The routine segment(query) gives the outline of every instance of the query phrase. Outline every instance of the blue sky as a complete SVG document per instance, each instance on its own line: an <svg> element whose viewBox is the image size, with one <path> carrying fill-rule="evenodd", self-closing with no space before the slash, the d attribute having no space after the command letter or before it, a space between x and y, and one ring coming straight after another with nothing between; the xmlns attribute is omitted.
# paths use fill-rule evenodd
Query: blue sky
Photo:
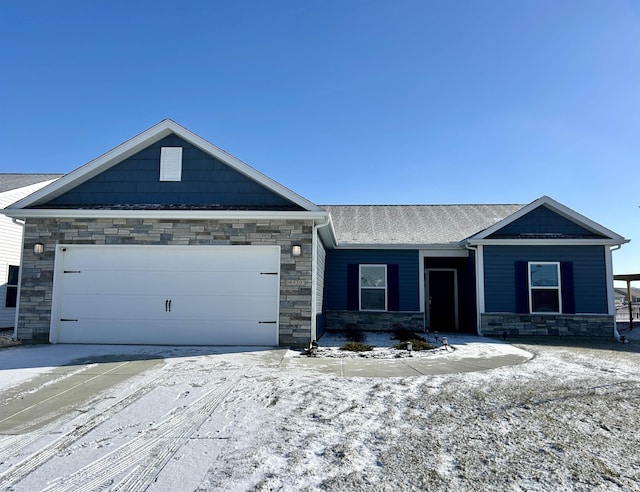
<svg viewBox="0 0 640 492"><path fill-rule="evenodd" d="M169 117L314 202L321 204L380 203L528 203L546 194L633 241L614 254L615 273L640 273L640 2L632 0L356 0L184 1L147 0L37 1L4 2L0 25L0 144L3 150L0 172L69 172L163 119Z"/></svg>

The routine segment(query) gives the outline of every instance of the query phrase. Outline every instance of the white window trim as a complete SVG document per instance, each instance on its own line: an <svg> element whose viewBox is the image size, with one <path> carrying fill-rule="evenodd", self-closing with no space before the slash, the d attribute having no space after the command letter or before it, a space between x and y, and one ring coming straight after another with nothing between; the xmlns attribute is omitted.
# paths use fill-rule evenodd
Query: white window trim
<svg viewBox="0 0 640 492"><path fill-rule="evenodd" d="M529 261L527 267L528 288L530 312L532 314L562 314L562 284L560 262L540 261ZM558 276L558 286L533 286L531 283L531 265L556 265ZM540 289L549 290L557 290L558 298L558 311L533 311L533 301L532 290L542 290Z"/></svg>
<svg viewBox="0 0 640 492"><path fill-rule="evenodd" d="M183 151L182 147L161 147L160 164L160 181L181 181L182 167L182 157Z"/></svg>
<svg viewBox="0 0 640 492"><path fill-rule="evenodd" d="M384 312L388 311L388 272L386 264L360 264L359 267L359 310L366 312ZM363 286L361 282L362 278L362 267L384 267L384 273L385 281L383 287L371 286ZM373 290L384 290L384 309L362 309L362 289Z"/></svg>

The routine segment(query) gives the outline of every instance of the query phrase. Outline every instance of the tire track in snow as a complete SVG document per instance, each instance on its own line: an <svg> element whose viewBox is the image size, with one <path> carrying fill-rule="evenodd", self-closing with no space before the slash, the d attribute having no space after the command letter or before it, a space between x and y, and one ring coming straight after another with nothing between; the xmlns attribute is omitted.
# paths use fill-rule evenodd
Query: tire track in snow
<svg viewBox="0 0 640 492"><path fill-rule="evenodd" d="M153 428L67 477L60 477L45 490L49 492L79 492L96 490L108 487L113 491L121 490L132 491L144 490L151 484L174 454L178 451L201 426L227 397L238 383L254 366L237 370L226 383L209 391L188 406L174 409L166 418ZM125 472L126 476L114 485L115 480Z"/></svg>
<svg viewBox="0 0 640 492"><path fill-rule="evenodd" d="M26 434L10 435L3 436L0 440L0 463L1 463L10 458L41 437L41 434L35 433L30 433ZM0 481L1 479L1 473L0 475ZM0 485L2 485L1 480Z"/></svg>
<svg viewBox="0 0 640 492"><path fill-rule="evenodd" d="M69 447L75 442L158 386L158 379L165 375L161 375L116 402L99 414L93 416L85 423L79 426L45 446L25 460L11 467L0 475L0 489L4 490L20 481L50 459L60 452ZM0 461L13 455L23 449L42 436L42 434L33 432L22 436L14 436L18 439L8 443L5 447L0 447L1 452ZM4 444L4 440L0 445Z"/></svg>

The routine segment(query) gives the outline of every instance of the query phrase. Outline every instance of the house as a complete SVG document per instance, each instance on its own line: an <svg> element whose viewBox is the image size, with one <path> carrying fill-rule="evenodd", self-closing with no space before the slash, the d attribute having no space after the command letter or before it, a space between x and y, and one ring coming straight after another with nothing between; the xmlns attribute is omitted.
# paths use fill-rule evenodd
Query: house
<svg viewBox="0 0 640 492"><path fill-rule="evenodd" d="M171 120L165 120L4 210L5 215L25 221L17 335L21 340L48 340L53 343L198 344L304 346L327 330L340 330L352 324L362 329L382 330L401 325L409 329L471 332L489 335L515 334L611 336L615 335L612 251L628 240L550 198L544 196L527 205L435 205L317 206Z"/></svg>
<svg viewBox="0 0 640 492"><path fill-rule="evenodd" d="M15 220L0 214L0 328L13 328L15 322L19 272L22 241L23 225L21 221ZM0 209L9 205L50 183L61 176L56 174L0 174Z"/></svg>

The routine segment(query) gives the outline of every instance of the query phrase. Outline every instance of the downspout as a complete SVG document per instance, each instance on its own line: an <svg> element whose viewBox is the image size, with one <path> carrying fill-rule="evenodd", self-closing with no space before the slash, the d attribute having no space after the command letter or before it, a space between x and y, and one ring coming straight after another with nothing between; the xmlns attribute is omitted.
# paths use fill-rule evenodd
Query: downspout
<svg viewBox="0 0 640 492"><path fill-rule="evenodd" d="M317 223L314 222L312 240L312 274L311 297L312 302L311 309L312 316L311 319L311 340L317 340L317 315L316 311L317 293L317 278L318 250L317 241L319 240L318 229L332 225L331 217L328 212L324 221ZM333 233L333 227L331 227L330 232L333 240L335 241L335 237Z"/></svg>
<svg viewBox="0 0 640 492"><path fill-rule="evenodd" d="M481 294L481 287L483 290L483 265L480 264L483 260L481 250L479 245L470 245L469 243L465 243L465 248L474 252L476 285L476 312L477 334L482 337L481 313L484 312L484 293Z"/></svg>
<svg viewBox="0 0 640 492"><path fill-rule="evenodd" d="M19 308L20 304L21 282L23 267L24 243L24 231L25 221L16 218L12 218L12 222L17 225L23 227L22 236L19 268L18 283L16 299L16 307L14 323L14 330L13 339L18 341L18 330Z"/></svg>
<svg viewBox="0 0 640 492"><path fill-rule="evenodd" d="M620 342L620 335L617 328L616 312L615 307L615 302L613 290L614 290L612 264L612 255L613 251L620 249L622 245L619 244L609 248L608 255L606 259L606 271L607 277L610 281L607 284L607 288L608 308L609 312L613 314L614 320L614 338Z"/></svg>

